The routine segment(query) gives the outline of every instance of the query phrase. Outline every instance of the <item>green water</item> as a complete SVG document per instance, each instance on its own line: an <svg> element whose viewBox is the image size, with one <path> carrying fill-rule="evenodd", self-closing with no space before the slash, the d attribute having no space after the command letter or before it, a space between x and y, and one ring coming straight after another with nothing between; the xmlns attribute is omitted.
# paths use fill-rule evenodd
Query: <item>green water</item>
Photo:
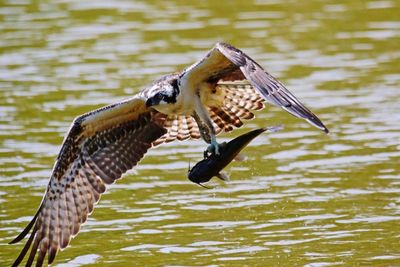
<svg viewBox="0 0 400 267"><path fill-rule="evenodd" d="M10 266L22 248L22 244L10 245L6 244L21 231L38 207L65 132L75 116L133 94L159 76L179 70L201 58L217 41L226 41L244 50L281 80L321 118L332 132L328 136L275 107L268 107L244 127L219 139L230 139L247 130L280 123L285 125L284 131L260 136L244 152L248 157L247 162L234 162L228 167L232 180L225 184L214 179L209 185L214 189L207 190L190 183L186 178L187 163L199 160L205 145L202 141L177 142L152 150L137 169L110 187L81 231L68 248L58 254L54 266L390 266L400 266L400 2L396 0L370 1L293 1L257 0L251 3L244 1L200 1L189 4L185 1L48 1L10 0L0 3L0 266Z"/></svg>

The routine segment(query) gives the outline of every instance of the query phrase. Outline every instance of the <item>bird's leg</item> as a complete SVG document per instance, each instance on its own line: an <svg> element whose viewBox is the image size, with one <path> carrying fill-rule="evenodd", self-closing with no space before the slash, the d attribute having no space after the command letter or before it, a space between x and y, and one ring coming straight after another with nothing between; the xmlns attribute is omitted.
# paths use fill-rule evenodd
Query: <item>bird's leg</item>
<svg viewBox="0 0 400 267"><path fill-rule="evenodd" d="M208 146L206 151L212 154L213 152L217 155L219 155L219 148L220 144L216 141L216 139L215 135L211 135L211 141L209 146Z"/></svg>
<svg viewBox="0 0 400 267"><path fill-rule="evenodd" d="M201 136L206 143L210 144L204 152L204 158L208 158L210 155L214 153L218 155L219 153L219 145L216 140L214 128L211 128L212 130L204 123L196 112L193 115L193 116L195 120L198 125Z"/></svg>
<svg viewBox="0 0 400 267"><path fill-rule="evenodd" d="M219 156L219 145L217 141L216 140L216 135L215 130L212 124L211 119L203 104L202 104L199 96L198 95L195 99L195 111L193 115L194 118L199 127L200 133L202 137L206 142L210 144L205 152L205 155L209 155L206 153L214 153Z"/></svg>

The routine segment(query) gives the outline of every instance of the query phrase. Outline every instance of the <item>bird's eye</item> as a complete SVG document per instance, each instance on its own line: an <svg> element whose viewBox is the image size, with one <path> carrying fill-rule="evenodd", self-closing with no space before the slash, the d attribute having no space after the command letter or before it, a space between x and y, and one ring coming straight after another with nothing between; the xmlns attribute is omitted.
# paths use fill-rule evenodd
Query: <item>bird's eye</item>
<svg viewBox="0 0 400 267"><path fill-rule="evenodd" d="M163 100L164 96L162 93L157 93L154 97L157 102L158 102L162 100Z"/></svg>

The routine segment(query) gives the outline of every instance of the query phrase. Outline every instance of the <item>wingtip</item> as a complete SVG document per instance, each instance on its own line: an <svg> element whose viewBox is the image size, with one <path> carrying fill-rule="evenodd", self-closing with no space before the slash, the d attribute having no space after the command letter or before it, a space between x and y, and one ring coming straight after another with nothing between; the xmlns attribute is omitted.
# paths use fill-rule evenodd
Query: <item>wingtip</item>
<svg viewBox="0 0 400 267"><path fill-rule="evenodd" d="M312 125L317 127L318 128L326 134L329 134L330 131L329 130L323 123L322 125L322 122L318 124L312 123L311 123Z"/></svg>
<svg viewBox="0 0 400 267"><path fill-rule="evenodd" d="M22 240L22 239L26 236L21 234L23 233L21 233L12 240L7 243L9 244L13 244L17 243Z"/></svg>
<svg viewBox="0 0 400 267"><path fill-rule="evenodd" d="M329 130L322 122L317 116L310 111L308 112L312 115L307 118L305 118L307 122L311 124L313 126L319 129L325 133L328 134L329 132Z"/></svg>
<svg viewBox="0 0 400 267"><path fill-rule="evenodd" d="M317 127L321 130L326 134L329 134L329 129L323 124L321 120L318 119L317 121L312 121L315 123L312 123L313 125Z"/></svg>
<svg viewBox="0 0 400 267"><path fill-rule="evenodd" d="M13 241L8 242L8 244L13 244L18 243L22 238L23 240L23 237L21 238L20 239L18 235L17 237L12 240Z"/></svg>

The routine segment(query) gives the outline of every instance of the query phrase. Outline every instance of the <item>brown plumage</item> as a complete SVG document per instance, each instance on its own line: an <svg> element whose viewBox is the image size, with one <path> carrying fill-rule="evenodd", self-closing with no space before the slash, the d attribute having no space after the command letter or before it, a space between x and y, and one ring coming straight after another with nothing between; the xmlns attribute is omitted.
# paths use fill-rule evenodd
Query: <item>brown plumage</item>
<svg viewBox="0 0 400 267"><path fill-rule="evenodd" d="M129 99L93 111L76 118L65 138L53 169L47 189L39 208L32 220L27 226L11 243L17 243L31 232L29 238L13 265L18 266L31 248L26 264L31 267L36 257L36 265L41 267L47 254L49 265L53 262L58 251L68 246L71 239L77 234L105 190L107 185L116 181L127 171L137 165L149 148L165 142L203 137L207 142L211 142L214 135L224 131L228 132L243 125L243 120L254 118L253 111L264 108L264 101L281 107L297 117L302 118L323 131L328 132L324 124L277 80L261 68L256 62L239 50L227 44L218 43L203 59L180 73L165 76Z"/></svg>
<svg viewBox="0 0 400 267"><path fill-rule="evenodd" d="M42 264L47 252L50 264L59 250L68 246L71 238L79 232L80 226L86 221L88 216L93 210L94 204L98 202L100 195L106 191L105 185L112 183L128 170L134 167L152 145L153 141L165 134L166 130L163 126L166 116L152 111L147 111L137 116L136 120L128 121L123 121L111 127L97 132L93 135L88 135L86 130L90 125L84 126L87 117L93 116L90 114L82 116L75 121L65 140L55 166L42 203L36 215L24 231L10 243L18 242L27 234L34 224L33 231L29 240L13 266L19 265L32 243L32 249L28 259L27 266L33 262L37 249L37 266ZM133 99L123 104L138 105L144 105L144 102L138 99Z"/></svg>

